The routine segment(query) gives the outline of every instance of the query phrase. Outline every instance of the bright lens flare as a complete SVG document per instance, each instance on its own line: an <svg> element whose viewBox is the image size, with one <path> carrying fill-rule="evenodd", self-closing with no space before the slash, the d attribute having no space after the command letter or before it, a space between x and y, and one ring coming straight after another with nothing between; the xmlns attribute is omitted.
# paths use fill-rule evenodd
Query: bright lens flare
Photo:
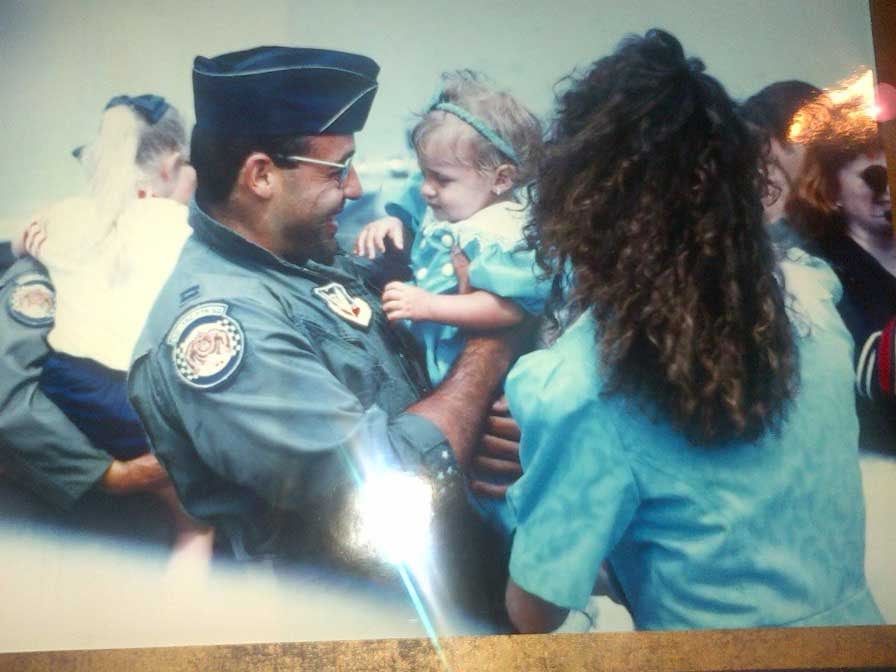
<svg viewBox="0 0 896 672"><path fill-rule="evenodd" d="M424 479L404 472L390 470L370 476L357 492L355 503L358 520L356 544L374 549L380 557L394 564L405 563L411 566L419 564L426 556L429 546L430 528L432 517L432 488Z"/></svg>
<svg viewBox="0 0 896 672"><path fill-rule="evenodd" d="M883 111L877 99L873 71L868 68L830 88L805 105L795 114L787 135L791 142L800 143L868 138L873 137L877 132L877 121L881 116Z"/></svg>
<svg viewBox="0 0 896 672"><path fill-rule="evenodd" d="M864 102L866 109L874 105L874 82L873 73L869 68L863 72L857 74L841 83L839 87L827 89L827 94L833 104L842 104L858 98Z"/></svg>

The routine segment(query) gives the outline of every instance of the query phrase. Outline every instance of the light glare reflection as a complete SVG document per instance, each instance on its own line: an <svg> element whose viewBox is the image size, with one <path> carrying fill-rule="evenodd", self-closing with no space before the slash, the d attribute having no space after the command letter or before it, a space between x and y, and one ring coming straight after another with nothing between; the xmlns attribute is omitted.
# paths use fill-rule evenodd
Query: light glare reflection
<svg viewBox="0 0 896 672"><path fill-rule="evenodd" d="M788 132L788 137L791 142L804 144L816 142L835 142L852 138L860 139L872 137L877 133L877 121L884 118L884 111L879 103L872 70L867 68L825 90L814 99L807 103L795 114Z"/></svg>
<svg viewBox="0 0 896 672"><path fill-rule="evenodd" d="M429 548L433 493L431 485L422 478L400 471L387 470L369 476L357 491L354 508L357 513L356 544L361 547L370 547L388 562L395 564L405 563L413 567L419 566L425 561Z"/></svg>

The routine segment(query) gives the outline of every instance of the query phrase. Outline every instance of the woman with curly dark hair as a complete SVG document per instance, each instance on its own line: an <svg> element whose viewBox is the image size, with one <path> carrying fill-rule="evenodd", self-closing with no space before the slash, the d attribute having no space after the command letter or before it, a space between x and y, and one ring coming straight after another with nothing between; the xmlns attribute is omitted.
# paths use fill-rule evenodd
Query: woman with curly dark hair
<svg viewBox="0 0 896 672"><path fill-rule="evenodd" d="M508 378L506 389L512 413L521 425L523 476L507 493L516 521L506 607L520 631L550 631L587 605L603 560L607 560L639 629L658 629L881 622L863 572L864 523L852 393L850 339L821 280L834 284L826 269L776 261L763 224L760 145L740 119L724 88L666 32L655 30L623 42L615 53L598 61L561 96L528 232L545 270L565 276L570 287L566 315L578 315L551 348L523 357Z"/></svg>

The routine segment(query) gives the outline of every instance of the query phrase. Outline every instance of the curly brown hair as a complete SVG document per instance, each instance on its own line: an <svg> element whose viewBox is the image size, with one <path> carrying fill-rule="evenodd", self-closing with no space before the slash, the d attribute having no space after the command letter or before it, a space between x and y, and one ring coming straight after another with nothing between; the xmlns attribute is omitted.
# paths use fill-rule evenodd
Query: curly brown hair
<svg viewBox="0 0 896 672"><path fill-rule="evenodd" d="M733 439L754 440L782 419L798 383L798 356L773 251L762 222L761 144L737 115L736 107L719 82L703 73L703 63L686 57L678 40L662 30L624 40L614 54L597 61L583 77L568 76L569 88L559 97L526 237L548 274L572 267L571 302L595 316L606 394L631 394L670 419L695 444L715 444Z"/></svg>

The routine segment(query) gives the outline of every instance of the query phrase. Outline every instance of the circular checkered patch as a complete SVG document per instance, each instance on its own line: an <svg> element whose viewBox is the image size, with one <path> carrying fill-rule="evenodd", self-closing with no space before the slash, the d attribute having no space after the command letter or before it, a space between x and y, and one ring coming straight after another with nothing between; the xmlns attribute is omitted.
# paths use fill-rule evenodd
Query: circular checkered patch
<svg viewBox="0 0 896 672"><path fill-rule="evenodd" d="M7 306L10 314L14 319L24 325L36 327L49 325L53 323L56 309L55 292L47 279L41 275L33 274L18 279L8 298Z"/></svg>
<svg viewBox="0 0 896 672"><path fill-rule="evenodd" d="M241 327L236 320L225 314L203 314L200 310L195 317L184 325L173 347L172 352L175 368L180 378L188 385L203 389L213 388L228 379L236 370L241 362L244 349L244 335Z"/></svg>

